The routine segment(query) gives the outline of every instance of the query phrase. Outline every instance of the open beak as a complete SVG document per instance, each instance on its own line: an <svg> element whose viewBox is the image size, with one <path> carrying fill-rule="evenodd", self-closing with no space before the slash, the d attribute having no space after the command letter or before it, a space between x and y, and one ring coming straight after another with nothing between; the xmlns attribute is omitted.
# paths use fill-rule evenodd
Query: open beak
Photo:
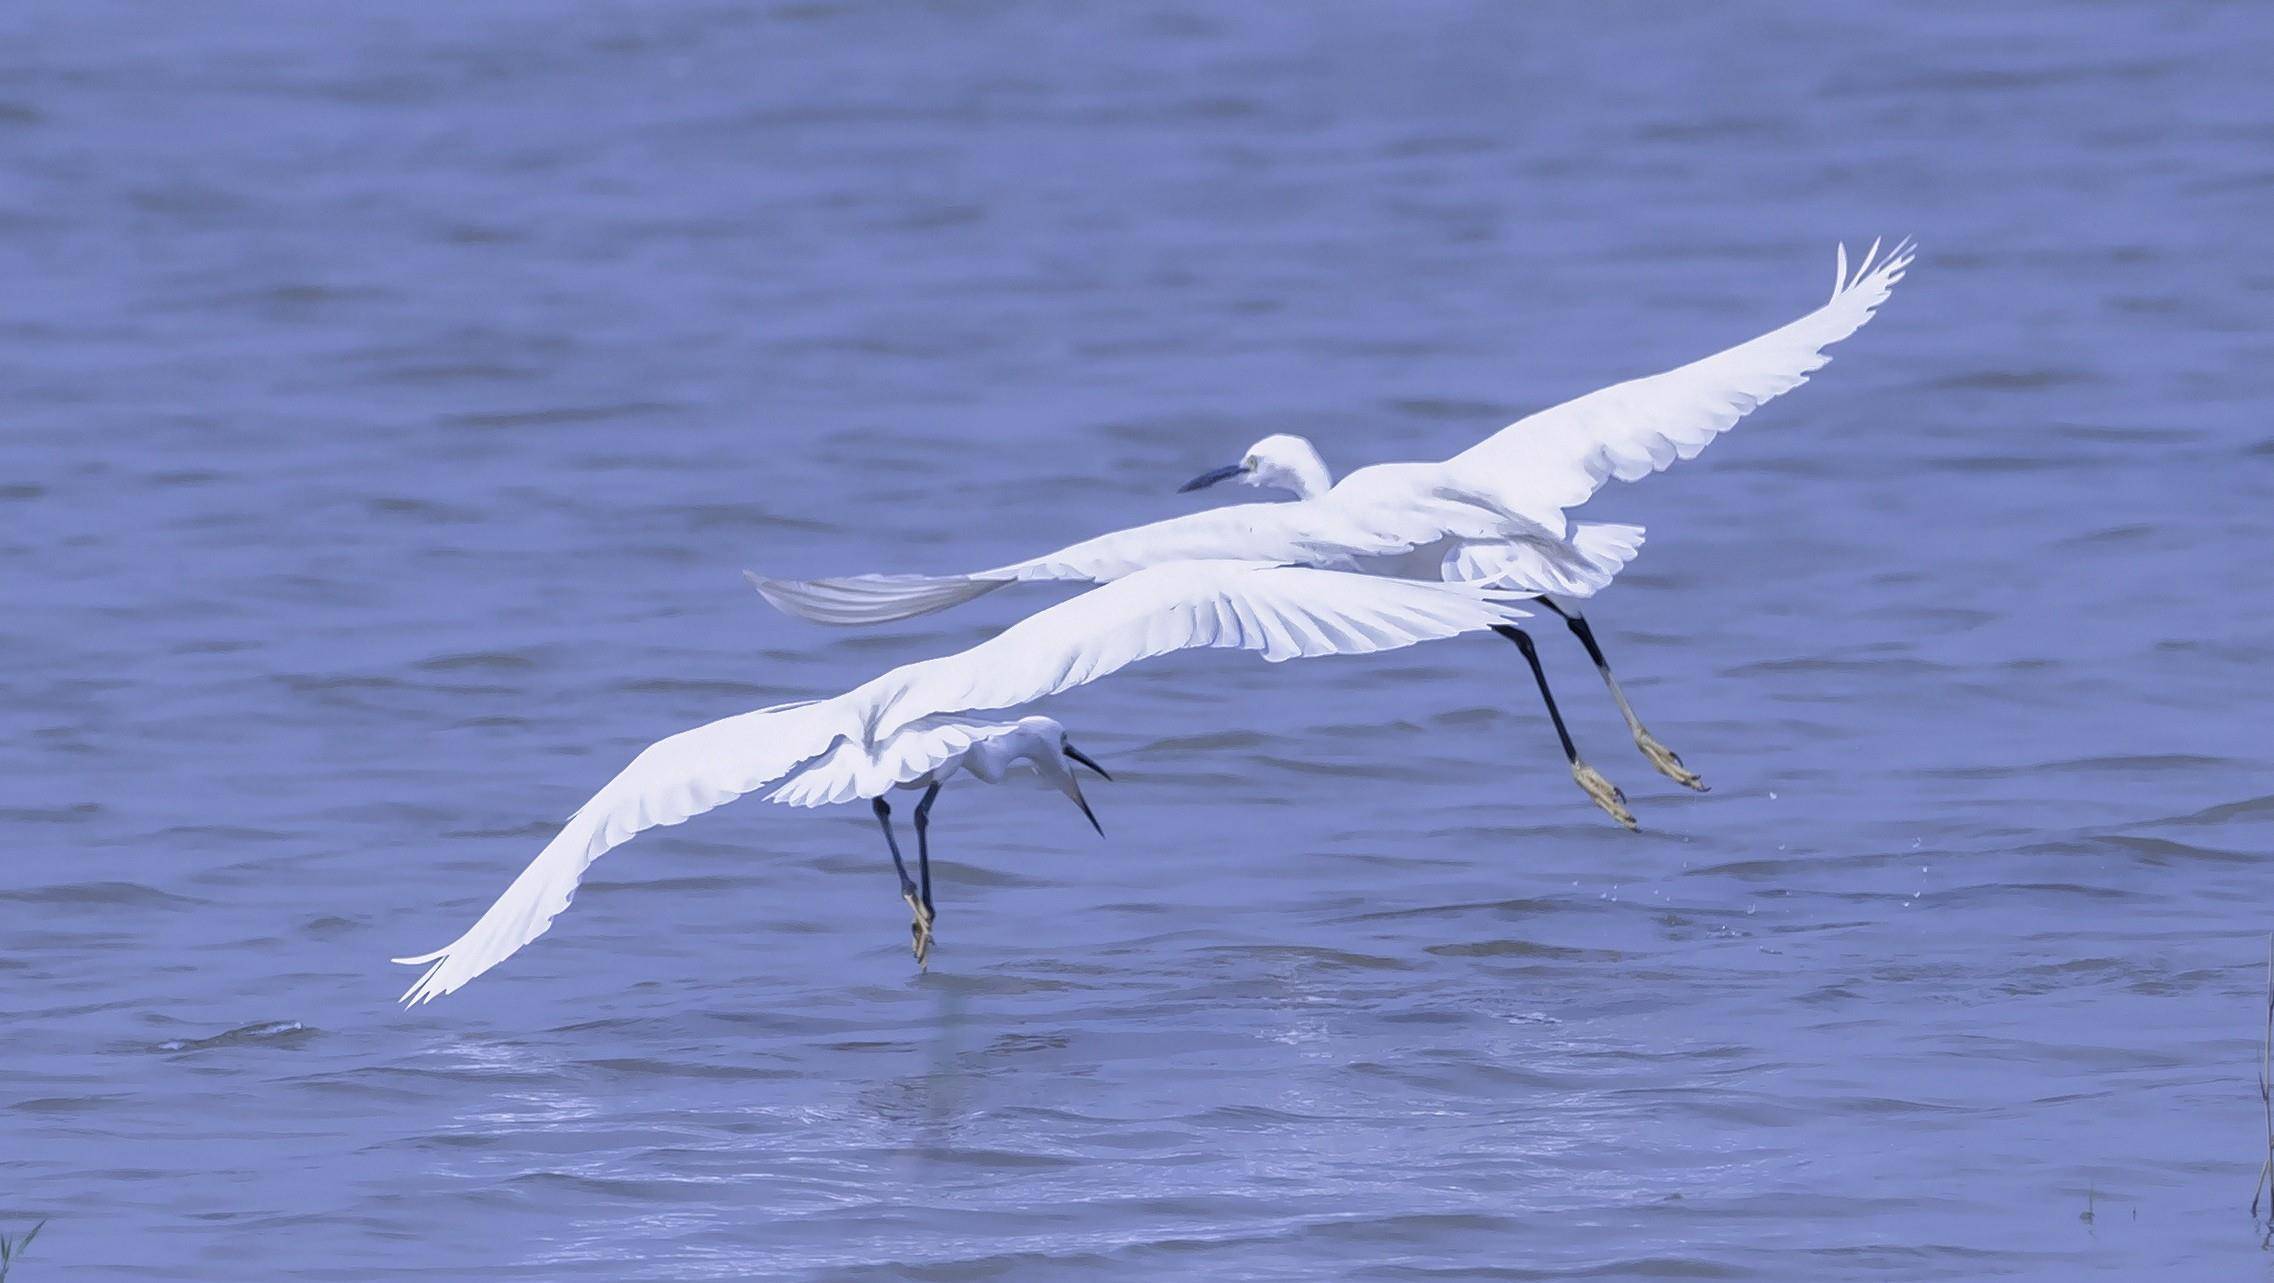
<svg viewBox="0 0 2274 1283"><path fill-rule="evenodd" d="M1100 836L1104 836L1102 826L1084 797L1077 776L1068 770L1058 777L1060 789L1073 801ZM1110 776L1085 754L1066 744L1061 750L1066 757L1110 780Z"/></svg>
<svg viewBox="0 0 2274 1283"><path fill-rule="evenodd" d="M1235 464L1219 468L1196 477L1179 487L1179 494L1201 490L1240 475L1246 471L1245 464Z"/></svg>
<svg viewBox="0 0 2274 1283"><path fill-rule="evenodd" d="M1112 777L1105 769L1084 753L1070 745L1064 745L1062 749L1063 754L1068 758L1085 767L1111 783Z"/></svg>
<svg viewBox="0 0 2274 1283"><path fill-rule="evenodd" d="M1102 826L1084 797L1076 777L1069 773L1063 777L1062 791L1074 802L1100 837L1104 836Z"/></svg>

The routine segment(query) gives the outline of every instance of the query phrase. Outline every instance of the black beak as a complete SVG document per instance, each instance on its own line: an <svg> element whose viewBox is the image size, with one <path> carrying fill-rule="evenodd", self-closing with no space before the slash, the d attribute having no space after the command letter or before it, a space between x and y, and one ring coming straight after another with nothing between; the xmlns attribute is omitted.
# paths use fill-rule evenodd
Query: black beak
<svg viewBox="0 0 2274 1283"><path fill-rule="evenodd" d="M1084 798L1077 795L1074 799L1087 820L1092 824L1093 828L1102 839L1104 835L1102 826Z"/></svg>
<svg viewBox="0 0 2274 1283"><path fill-rule="evenodd" d="M1179 493L1191 492L1206 488L1231 478L1241 475L1246 469L1244 464L1235 464L1219 468L1198 476L1179 487Z"/></svg>
<svg viewBox="0 0 2274 1283"><path fill-rule="evenodd" d="M1065 756L1090 770L1111 783L1112 777L1105 769L1085 754L1069 744L1062 747L1062 751Z"/></svg>

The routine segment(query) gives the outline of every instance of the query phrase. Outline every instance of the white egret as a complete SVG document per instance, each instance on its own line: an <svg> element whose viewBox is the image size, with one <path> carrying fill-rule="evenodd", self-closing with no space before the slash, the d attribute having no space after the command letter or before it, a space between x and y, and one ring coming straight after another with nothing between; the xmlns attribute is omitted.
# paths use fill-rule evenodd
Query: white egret
<svg viewBox="0 0 2274 1283"><path fill-rule="evenodd" d="M1502 626L1526 614L1504 595L1471 585L1399 580L1300 567L1218 560L1157 564L1040 612L961 653L902 666L837 697L746 712L668 737L648 747L586 803L466 933L440 950L394 961L428 968L403 997L414 1005L454 991L540 936L566 907L590 863L645 829L678 824L750 792L787 805L814 806L868 797L894 852L919 963L928 951L934 915L929 893L927 826L935 790L958 768L992 783L1021 762L1043 774L1089 812L1064 758L1096 767L1070 750L1056 724L1038 718L1005 726L970 722L962 713L1013 707L1099 679L1135 661L1184 649L1225 648L1258 651L1267 661L1383 651ZM912 882L900 858L884 794L911 785L926 790L916 812L922 880Z"/></svg>
<svg viewBox="0 0 2274 1283"><path fill-rule="evenodd" d="M1633 481L1695 455L1754 408L1800 385L1829 359L1823 349L1859 330L1889 296L1914 258L1908 240L1881 259L1877 240L1852 273L1844 245L1837 252L1834 289L1827 303L1787 325L1691 364L1598 390L1525 417L1446 461L1397 463L1360 468L1332 485L1322 463L1297 457L1257 462L1256 481L1308 494L1291 502L1240 504L1112 532L1026 561L961 575L866 575L808 580L760 579L758 589L780 610L825 624L872 624L941 610L1014 583L1030 581L1106 582L1163 560L1235 558L1424 578L1483 577L1545 597L1574 599L1598 590L1633 555L1642 533L1636 527L1573 525L1565 515L1611 480ZM1558 713L1553 716L1576 782L1613 816L1632 828L1621 793L1579 757ZM1672 777L1695 786L1695 777L1625 710L1647 756ZM1501 634L1520 646L1545 696L1546 681L1529 637L1511 625ZM1245 461L1211 476L1220 480L1249 472Z"/></svg>
<svg viewBox="0 0 2274 1283"><path fill-rule="evenodd" d="M1573 525L1570 541L1559 547L1537 539L1499 544L1472 543L1436 561L1402 564L1397 559L1373 558L1359 564L1367 572L1488 583L1533 597L1564 621L1586 649L1640 751L1663 775L1697 792L1709 791L1703 779L1640 723L1578 603L1606 587L1615 573L1638 553L1646 532L1637 525L1580 522ZM1207 472L1180 486L1180 492L1193 492L1230 480L1246 486L1289 491L1299 500L1317 498L1332 488L1331 472L1312 442L1296 434L1271 434L1252 444L1238 463ZM1506 625L1494 630L1517 645L1527 662L1574 777L1593 799L1627 828L1637 827L1623 793L1580 757L1529 635L1517 625ZM1558 568L1576 558L1600 572L1591 576L1567 575Z"/></svg>

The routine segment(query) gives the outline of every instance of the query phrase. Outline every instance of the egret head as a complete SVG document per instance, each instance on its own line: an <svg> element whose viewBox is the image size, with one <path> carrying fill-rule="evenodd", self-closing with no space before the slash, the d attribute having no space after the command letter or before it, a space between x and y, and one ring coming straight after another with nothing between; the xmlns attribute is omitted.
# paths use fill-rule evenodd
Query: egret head
<svg viewBox="0 0 2274 1283"><path fill-rule="evenodd" d="M1042 777L1073 801L1102 837L1102 827L1084 797L1079 781L1070 763L1079 765L1110 781L1112 777L1092 759L1071 744L1062 725L1049 717L1029 716L1020 719L1012 735L1015 754L1031 762Z"/></svg>
<svg viewBox="0 0 2274 1283"><path fill-rule="evenodd" d="M1253 443L1240 462L1205 473L1180 487L1180 493L1200 490L1229 479L1244 485L1285 490L1305 499L1325 493L1331 486L1330 474L1317 451L1306 438L1288 434L1273 434Z"/></svg>

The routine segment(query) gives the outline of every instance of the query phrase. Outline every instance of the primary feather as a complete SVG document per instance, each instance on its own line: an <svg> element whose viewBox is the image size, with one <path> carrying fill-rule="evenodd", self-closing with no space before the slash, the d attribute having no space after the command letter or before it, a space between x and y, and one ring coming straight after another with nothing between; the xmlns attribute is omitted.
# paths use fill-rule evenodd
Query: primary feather
<svg viewBox="0 0 2274 1283"><path fill-rule="evenodd" d="M1823 350L1854 333L1868 322L1913 261L1914 251L1907 239L1881 261L1876 241L1853 276L1847 275L1844 245L1840 251L1839 279L1829 301L1809 314L1764 335L1676 369L1607 387L1519 420L1444 463L1447 485L1555 526L1562 511L1582 504L1610 480L1632 481L1693 456L1755 408L1796 387L1830 360Z"/></svg>

